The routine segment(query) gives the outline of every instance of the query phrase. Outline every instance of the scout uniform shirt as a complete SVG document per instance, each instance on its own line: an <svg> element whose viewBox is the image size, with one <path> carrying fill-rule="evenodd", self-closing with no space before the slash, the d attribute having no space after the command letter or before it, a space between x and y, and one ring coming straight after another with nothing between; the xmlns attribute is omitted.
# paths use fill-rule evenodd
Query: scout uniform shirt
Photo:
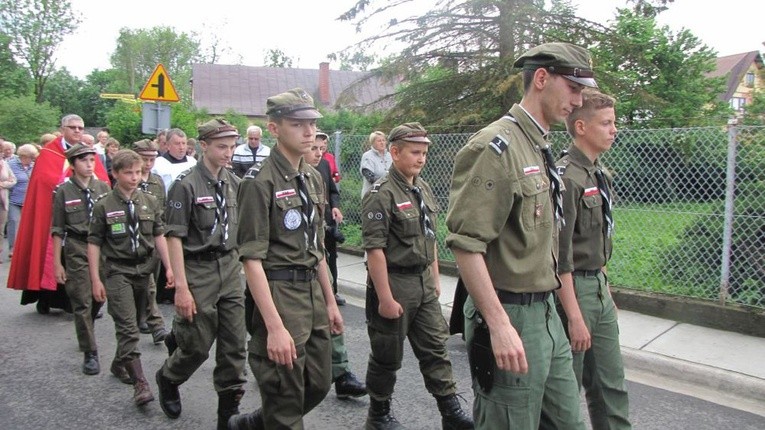
<svg viewBox="0 0 765 430"><path fill-rule="evenodd" d="M240 212L240 225L238 238L240 259L261 259L264 269L280 269L300 267L315 268L324 255L323 207L325 199L321 175L302 159L297 172L280 151L276 150L264 161L259 171L256 165L245 176L240 186L238 197ZM316 240L310 238L306 244L305 227L302 216L302 203L299 195L298 176L301 172L304 175L309 196L313 205L314 219L311 231L317 235Z"/></svg>
<svg viewBox="0 0 765 430"><path fill-rule="evenodd" d="M137 188L157 198L159 208L164 211L167 193L165 189L164 184L161 177L154 173L150 172L146 181L141 180Z"/></svg>
<svg viewBox="0 0 765 430"><path fill-rule="evenodd" d="M69 178L57 187L54 193L53 202L53 220L51 230L51 235L62 237L75 238L84 242L87 240L91 218L96 202L111 190L106 183L92 177L87 186L83 188L74 178Z"/></svg>
<svg viewBox="0 0 765 430"><path fill-rule="evenodd" d="M236 248L236 239L238 231L238 218L236 193L240 179L225 168L221 169L218 179L214 177L204 164L200 162L186 172L177 177L169 192L165 212L167 236L183 238L183 247L185 255L203 252L227 252ZM225 198L227 232L221 218L216 197L216 185L220 182Z"/></svg>
<svg viewBox="0 0 765 430"><path fill-rule="evenodd" d="M475 134L456 155L450 199L450 209L446 220L449 231L446 242L449 247L483 254L495 289L519 293L550 291L560 286L556 271L557 233L547 169L541 149L548 146L542 130L520 105L515 104L506 115Z"/></svg>
<svg viewBox="0 0 765 430"><path fill-rule="evenodd" d="M364 249L384 248L388 267L422 267L422 271L435 260L435 224L438 207L429 185L418 176L414 180L414 186L419 188L427 210L426 216L432 229L430 233L426 234L421 212L419 197L397 169L393 166L385 177L376 182L364 199L362 210L362 226Z"/></svg>
<svg viewBox="0 0 765 430"><path fill-rule="evenodd" d="M88 237L88 242L100 246L102 254L105 258L120 263L108 265L107 270L112 271L116 270L127 275L147 275L153 272L154 265L150 257L154 249L154 236L164 235L164 224L162 220L161 211L157 206L157 198L139 190L135 190L130 200L126 200L116 187L96 203ZM138 224L137 235L137 248L133 250L133 239L131 233L128 202L133 201ZM134 262L131 266L130 261Z"/></svg>
<svg viewBox="0 0 765 430"><path fill-rule="evenodd" d="M601 167L597 160L593 164L581 150L572 145L568 152L557 163L559 173L563 179L566 189L564 193L564 213L566 224L560 233L559 262L558 273L569 273L575 270L598 270L604 267L610 258L612 250L612 238L606 234L603 213L603 198L600 192L595 174ZM613 196L611 176L604 171L609 195Z"/></svg>

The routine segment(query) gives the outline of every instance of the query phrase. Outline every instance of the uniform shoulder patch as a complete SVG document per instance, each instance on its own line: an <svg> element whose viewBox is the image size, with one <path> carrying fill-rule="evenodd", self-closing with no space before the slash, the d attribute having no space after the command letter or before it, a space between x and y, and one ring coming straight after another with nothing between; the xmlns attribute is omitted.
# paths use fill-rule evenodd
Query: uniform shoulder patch
<svg viewBox="0 0 765 430"><path fill-rule="evenodd" d="M260 171L262 164L260 163L256 163L250 168L249 168L245 174L242 179L253 179L257 176Z"/></svg>
<svg viewBox="0 0 765 430"><path fill-rule="evenodd" d="M191 169L187 169L182 172L176 177L174 182L179 182L189 174Z"/></svg>
<svg viewBox="0 0 765 430"><path fill-rule="evenodd" d="M500 155L509 148L509 142L506 138L499 134L497 134L491 141L489 145L498 155Z"/></svg>
<svg viewBox="0 0 765 430"><path fill-rule="evenodd" d="M387 173L386 175L382 177L382 178L375 182L370 190L370 192L374 192L375 193L379 192L380 189L383 184L387 183L389 179Z"/></svg>
<svg viewBox="0 0 765 430"><path fill-rule="evenodd" d="M567 165L559 165L555 167L559 176L563 176L564 175L566 171Z"/></svg>

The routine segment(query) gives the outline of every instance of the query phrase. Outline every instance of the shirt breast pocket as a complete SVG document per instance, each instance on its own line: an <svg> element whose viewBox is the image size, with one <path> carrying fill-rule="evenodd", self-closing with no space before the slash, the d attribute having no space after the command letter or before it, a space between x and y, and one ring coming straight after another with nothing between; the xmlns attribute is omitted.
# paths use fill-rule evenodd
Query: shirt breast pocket
<svg viewBox="0 0 765 430"><path fill-rule="evenodd" d="M421 233L419 214L416 209L413 208L402 211L394 212L393 215L395 221L392 227L402 238L415 237Z"/></svg>
<svg viewBox="0 0 765 430"><path fill-rule="evenodd" d="M280 222L277 221L277 225L280 225L282 231L296 231L302 224L302 203L299 196L294 196L290 197L282 198L276 200L275 203L278 209L277 216L281 218Z"/></svg>
<svg viewBox="0 0 765 430"><path fill-rule="evenodd" d="M228 222L231 224L238 224L238 205L237 200L236 193L230 192L226 198L226 203L228 215Z"/></svg>
<svg viewBox="0 0 765 430"><path fill-rule="evenodd" d="M89 220L86 206L82 203L75 205L69 205L65 207L66 219L66 223L69 225L87 224Z"/></svg>
<svg viewBox="0 0 765 430"><path fill-rule="evenodd" d="M583 197L583 212L580 218L581 222L580 226L588 230L601 226L603 222L602 215L602 197L599 193L598 195Z"/></svg>
<svg viewBox="0 0 765 430"><path fill-rule="evenodd" d="M195 225L201 230L211 230L214 224L216 219L217 204L214 201L210 202L199 202L194 205L194 209Z"/></svg>
<svg viewBox="0 0 765 430"><path fill-rule="evenodd" d="M524 177L520 180L522 195L522 219L525 230L534 230L541 227L550 225L552 220L551 205L551 200L549 192L549 184L540 173Z"/></svg>
<svg viewBox="0 0 765 430"><path fill-rule="evenodd" d="M107 217L106 220L108 234L113 237L117 237L126 236L128 233L127 220L127 216L117 216L113 217Z"/></svg>
<svg viewBox="0 0 765 430"><path fill-rule="evenodd" d="M154 215L150 213L141 213L138 215L139 221L139 228L142 235L147 236L153 236L154 219Z"/></svg>

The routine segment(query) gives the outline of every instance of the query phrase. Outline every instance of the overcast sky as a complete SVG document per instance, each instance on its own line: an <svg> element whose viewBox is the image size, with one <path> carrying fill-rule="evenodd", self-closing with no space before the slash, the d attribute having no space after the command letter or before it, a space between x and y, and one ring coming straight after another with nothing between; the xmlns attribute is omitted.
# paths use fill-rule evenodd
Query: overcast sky
<svg viewBox="0 0 765 430"><path fill-rule="evenodd" d="M197 31L204 40L215 34L223 46L232 50L219 63L262 66L266 50L279 48L294 60L293 67L316 68L330 53L346 47L361 38L350 23L335 21L338 16L357 1L353 0L318 1L314 0L287 0L242 2L238 0L217 0L213 2L195 2L172 0L134 0L130 1L70 0L82 20L75 34L66 37L57 54L57 65L65 67L76 76L83 78L94 69L104 70L110 67L109 58L115 45L120 28L148 28L161 25L171 26L180 31ZM687 27L705 43L718 51L720 56L764 49L762 43L765 39L765 26L761 24L762 12L754 9L759 0L729 0L722 2L702 2L698 0L676 0L669 10L661 15L660 23L668 25L674 32ZM614 17L616 5L623 5L625 1L573 0L573 4L579 4L580 16L603 23ZM435 0L415 0L416 6L421 10L435 3Z"/></svg>

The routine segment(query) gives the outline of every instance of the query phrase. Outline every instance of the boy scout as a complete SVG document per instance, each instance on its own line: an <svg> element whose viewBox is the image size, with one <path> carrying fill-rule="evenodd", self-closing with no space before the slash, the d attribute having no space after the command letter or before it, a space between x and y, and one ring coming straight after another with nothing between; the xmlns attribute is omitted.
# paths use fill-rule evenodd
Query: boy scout
<svg viewBox="0 0 765 430"><path fill-rule="evenodd" d="M156 298L157 294L157 276L160 261L155 251L153 258L154 262L154 275L150 277L150 282L147 290L148 295L136 298L136 303L139 322L138 326L141 333L151 333L154 344L158 344L165 340L167 333L162 315L157 306ZM161 177L151 172L151 170L158 155L158 145L149 139L144 139L133 144L133 150L140 155L143 160L141 178L138 188L142 191L152 195L157 198L159 208L165 209L166 193Z"/></svg>
<svg viewBox="0 0 765 430"><path fill-rule="evenodd" d="M102 303L108 297L108 311L114 321L117 340L117 347L114 360L118 368L124 367L134 387L133 401L140 406L154 399L143 371L137 346L139 337L134 296L145 294L153 269L152 254L156 248L167 271L168 283L172 284L173 273L170 267L164 234L164 225L156 198L137 189L141 176L142 159L133 150L120 150L112 157L112 172L115 179L115 188L96 203L88 237L88 257L94 298ZM102 283L98 276L102 252L105 259L106 283ZM121 379L126 379L119 369L113 373Z"/></svg>
<svg viewBox="0 0 765 430"><path fill-rule="evenodd" d="M175 302L176 314L172 334L177 348L169 350L170 356L156 373L161 408L168 417L175 419L181 415L181 401L178 387L190 378L208 357L212 344L216 341L216 364L213 375L214 388L218 394L218 429L226 429L229 416L239 413L238 406L244 392L245 336L244 293L239 274L241 268L236 249L236 238L238 225L236 196L240 179L224 167L231 159L238 135L236 128L224 120L214 119L199 126L199 141L204 154L202 161L177 177L170 188L165 213L167 223L166 232L171 264L175 275Z"/></svg>
<svg viewBox="0 0 765 430"><path fill-rule="evenodd" d="M614 98L593 90L584 90L582 107L574 109L567 119L567 128L574 141L567 153L557 162L558 172L564 181L563 205L566 224L560 232L558 272L563 286L558 292L560 306L558 310L562 320L567 325L573 356L574 371L580 387L584 385L592 428L596 430L630 429L629 404L620 349L616 308L611 297L605 273L605 267L611 255L613 227L611 208L613 193L610 176L605 172L598 159L600 155L610 149L616 136Z"/></svg>
<svg viewBox="0 0 765 430"><path fill-rule="evenodd" d="M583 48L564 43L549 43L532 48L519 57L513 65L523 70L524 96L506 115L475 134L456 155L447 218L447 244L453 251L463 280L470 295L464 304L466 338L474 381L474 417L477 428L503 428L524 429L551 428L584 429L580 415L578 392L572 366L570 347L550 294L561 285L556 270L558 229L563 222L560 180L545 136L552 125L563 121L574 108L581 106L583 88L595 86L589 53Z"/></svg>
<svg viewBox="0 0 765 430"><path fill-rule="evenodd" d="M53 241L53 253L54 271L57 282L64 285L71 304L75 327L80 350L84 352L83 374L94 375L100 372L94 328L94 320L102 304L93 299L87 256L87 235L95 201L110 190L108 185L94 177L93 172L95 164L96 150L83 144L75 144L64 153L73 171L72 176L56 188L53 198L53 218L51 230ZM66 268L62 263L62 242Z"/></svg>
<svg viewBox="0 0 765 430"><path fill-rule="evenodd" d="M394 128L389 134L393 164L387 175L376 182L363 200L362 213L362 231L364 247L367 251L368 277L366 312L371 348L366 380L370 398L370 406L366 425L366 429L398 429L402 427L389 411L396 378L396 371L401 367L404 340L408 337L418 359L427 390L436 398L444 429L473 429L473 421L462 409L456 396L456 387L445 345L448 338L448 328L439 304L440 286L436 239L436 217L437 205L429 185L419 176L425 162L430 141L424 128L418 123L407 123Z"/></svg>
<svg viewBox="0 0 765 430"><path fill-rule="evenodd" d="M239 249L254 306L248 328L252 336L248 349L248 360L259 386L263 411L231 417L229 428L280 428L303 429L302 418L323 400L331 386L331 333L340 334L343 328L343 322L335 301L324 256L323 243L323 212L324 192L319 173L302 160L315 140L316 120L322 116L314 107L313 100L304 90L297 88L267 99L268 130L278 142L259 170L256 165L246 174L239 191L238 200L240 208Z"/></svg>

